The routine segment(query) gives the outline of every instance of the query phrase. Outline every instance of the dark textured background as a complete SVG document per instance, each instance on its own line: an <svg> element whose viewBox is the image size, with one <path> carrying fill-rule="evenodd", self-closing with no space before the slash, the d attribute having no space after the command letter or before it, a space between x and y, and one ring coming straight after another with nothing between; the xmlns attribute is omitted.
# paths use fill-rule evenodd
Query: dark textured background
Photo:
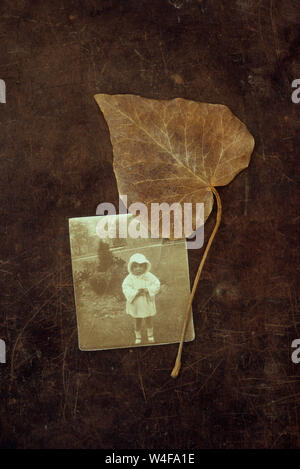
<svg viewBox="0 0 300 469"><path fill-rule="evenodd" d="M7 343L7 364L0 364L1 424L1 446L23 448L291 448L300 447L300 366L291 362L291 340L300 337L300 320L297 296L297 231L299 195L296 191L296 173L300 147L299 136L300 105L291 102L292 80L300 77L300 0L184 0L106 0L2 0L0 4L0 76L7 84L7 104L0 104L1 140L1 314L0 335ZM68 217L92 216L101 201L116 202L118 195L112 168L112 150L105 122L93 99L93 94L100 93L131 93L153 98L182 97L200 101L226 104L248 127L255 138L256 145L250 166L228 186L220 189L224 210L222 224L209 255L194 303L197 340L185 346L182 373L176 381L169 376L177 350L177 345L99 352L79 352L77 343L68 233ZM189 251L191 277L195 273L202 252ZM215 220L215 210L207 223L206 234L210 232Z"/></svg>

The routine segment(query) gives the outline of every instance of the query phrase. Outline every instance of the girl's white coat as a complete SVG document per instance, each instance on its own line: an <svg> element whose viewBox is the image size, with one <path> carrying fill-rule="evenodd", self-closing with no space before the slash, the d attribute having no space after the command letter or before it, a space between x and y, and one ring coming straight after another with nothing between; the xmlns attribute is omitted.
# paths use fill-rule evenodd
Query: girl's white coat
<svg viewBox="0 0 300 469"><path fill-rule="evenodd" d="M160 287L160 283L157 277L150 272L151 264L144 255L138 253L131 256L128 265L128 269L129 273L123 282L122 289L127 301L126 304L126 313L135 318L142 318L156 315L155 296L159 291ZM137 263L147 263L147 268L146 272L139 276L135 275L131 272L131 267L134 262ZM139 289L148 289L149 297L141 296L135 298Z"/></svg>

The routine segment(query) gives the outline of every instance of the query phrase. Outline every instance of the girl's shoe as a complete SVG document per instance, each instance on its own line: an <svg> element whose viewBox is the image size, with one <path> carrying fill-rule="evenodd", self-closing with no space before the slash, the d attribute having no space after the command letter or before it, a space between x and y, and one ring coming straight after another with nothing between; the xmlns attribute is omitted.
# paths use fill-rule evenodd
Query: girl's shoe
<svg viewBox="0 0 300 469"><path fill-rule="evenodd" d="M141 344L141 332L139 331L135 331L135 343L136 345Z"/></svg>
<svg viewBox="0 0 300 469"><path fill-rule="evenodd" d="M154 343L153 328L148 328L147 330L147 334L148 342L150 343Z"/></svg>

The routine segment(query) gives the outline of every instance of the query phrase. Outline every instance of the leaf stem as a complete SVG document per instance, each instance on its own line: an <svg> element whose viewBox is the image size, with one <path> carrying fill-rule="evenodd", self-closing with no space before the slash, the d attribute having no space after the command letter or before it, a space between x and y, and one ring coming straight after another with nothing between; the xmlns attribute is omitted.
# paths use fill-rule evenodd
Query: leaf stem
<svg viewBox="0 0 300 469"><path fill-rule="evenodd" d="M176 359L174 367L171 374L174 379L178 376L181 366L181 359L184 340L186 331L190 318L192 302L195 294L200 277L204 264L213 240L216 234L218 229L221 222L222 208L221 200L218 192L215 187L211 187L211 191L214 193L217 203L217 217L215 226L213 232L212 232L206 247L195 277L190 297L185 316L181 334L180 342Z"/></svg>

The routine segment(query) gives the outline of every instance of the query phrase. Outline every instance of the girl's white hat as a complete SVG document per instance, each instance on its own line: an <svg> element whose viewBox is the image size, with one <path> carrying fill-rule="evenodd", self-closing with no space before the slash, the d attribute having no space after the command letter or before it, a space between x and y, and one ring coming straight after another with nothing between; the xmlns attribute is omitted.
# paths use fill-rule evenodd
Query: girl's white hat
<svg viewBox="0 0 300 469"><path fill-rule="evenodd" d="M131 268L133 263L143 264L143 263L147 264L147 267L146 272L148 272L151 268L151 264L148 260L143 254L137 253L130 257L128 265L128 272L131 273Z"/></svg>

